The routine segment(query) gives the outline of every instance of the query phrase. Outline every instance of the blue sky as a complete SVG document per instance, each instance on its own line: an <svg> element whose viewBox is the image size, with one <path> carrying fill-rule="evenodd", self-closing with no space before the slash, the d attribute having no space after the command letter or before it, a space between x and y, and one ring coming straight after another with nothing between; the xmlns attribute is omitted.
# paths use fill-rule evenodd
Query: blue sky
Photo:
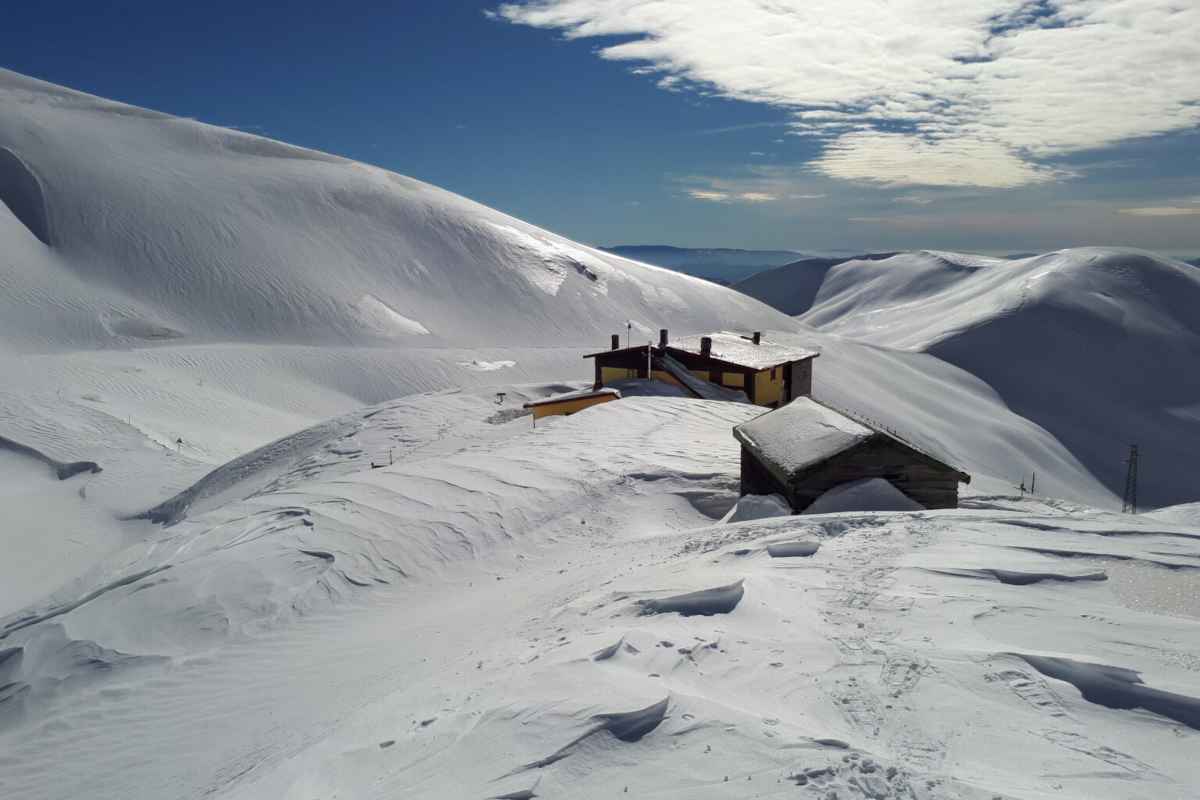
<svg viewBox="0 0 1200 800"><path fill-rule="evenodd" d="M582 241L797 249L811 251L930 247L1011 252L1090 244L1125 244L1175 253L1200 253L1200 10L1171 0L1125 0L1119 13L1101 0L898 0L884 6L847 0L555 0L510 4L449 0L435 4L407 2L333 11L327 4L83 4L14 6L0 32L0 64L10 69L103 96L361 159L434 183Z"/></svg>

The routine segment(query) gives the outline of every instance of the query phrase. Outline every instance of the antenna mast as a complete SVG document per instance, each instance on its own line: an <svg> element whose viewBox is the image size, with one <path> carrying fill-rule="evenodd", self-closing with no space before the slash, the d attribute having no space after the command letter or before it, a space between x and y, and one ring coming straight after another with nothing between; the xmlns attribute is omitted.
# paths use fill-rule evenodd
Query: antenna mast
<svg viewBox="0 0 1200 800"><path fill-rule="evenodd" d="M1139 454L1137 445L1131 445L1127 462L1128 466L1123 501L1122 513L1137 513L1137 487Z"/></svg>

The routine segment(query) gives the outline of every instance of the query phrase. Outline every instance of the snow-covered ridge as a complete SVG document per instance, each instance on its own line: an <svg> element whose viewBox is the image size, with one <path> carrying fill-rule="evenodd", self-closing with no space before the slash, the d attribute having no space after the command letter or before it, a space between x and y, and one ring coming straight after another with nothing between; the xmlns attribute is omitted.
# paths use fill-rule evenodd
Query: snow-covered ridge
<svg viewBox="0 0 1200 800"><path fill-rule="evenodd" d="M1015 261L933 252L904 254L882 261L850 261L831 269L811 309L799 319L824 331L892 347L924 351L967 370L992 386L1012 409L1049 430L1114 491L1120 492L1124 479L1123 458L1130 443L1142 447L1141 500L1147 507L1196 500L1198 488L1194 476L1194 443L1200 440L1200 371L1200 269L1143 251L1115 248L1073 248Z"/></svg>
<svg viewBox="0 0 1200 800"><path fill-rule="evenodd" d="M631 319L651 330L664 325L685 333L718 327L767 328L790 324L766 306L704 281L583 246L435 187L371 166L248 134L141 110L0 70L0 239L5 255L0 265L0 347L31 350L130 345L172 339L184 342L238 341L337 344L409 343L424 346L593 346Z"/></svg>

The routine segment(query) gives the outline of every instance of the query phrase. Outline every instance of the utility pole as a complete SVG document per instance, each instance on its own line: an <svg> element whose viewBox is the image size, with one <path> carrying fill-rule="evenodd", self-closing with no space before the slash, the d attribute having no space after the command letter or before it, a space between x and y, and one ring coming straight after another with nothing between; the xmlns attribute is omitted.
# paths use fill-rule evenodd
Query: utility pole
<svg viewBox="0 0 1200 800"><path fill-rule="evenodd" d="M1127 473L1123 501L1122 513L1137 514L1137 489L1139 454L1137 444L1131 445L1127 463Z"/></svg>
<svg viewBox="0 0 1200 800"><path fill-rule="evenodd" d="M1030 494L1036 494L1036 470L1032 474L1032 479L1030 489Z"/></svg>

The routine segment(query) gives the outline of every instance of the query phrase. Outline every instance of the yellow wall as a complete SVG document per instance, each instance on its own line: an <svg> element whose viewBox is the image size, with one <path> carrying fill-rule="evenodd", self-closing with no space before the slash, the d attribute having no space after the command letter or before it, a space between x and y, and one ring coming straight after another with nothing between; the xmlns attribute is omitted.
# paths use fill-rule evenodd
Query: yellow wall
<svg viewBox="0 0 1200 800"><path fill-rule="evenodd" d="M593 397L573 399L533 406L531 410L535 419L555 415L568 415L592 406L618 399L614 394L604 394Z"/></svg>
<svg viewBox="0 0 1200 800"><path fill-rule="evenodd" d="M753 383L755 394L755 403L761 405L782 404L785 387L785 373L789 366L783 365L776 368L776 377L771 379L771 370L762 370L754 374ZM638 378L637 369L611 367L601 367L601 385L608 385L614 382ZM742 373L724 370L721 374L721 385L737 389L748 389L746 378ZM680 382L668 373L660 370L653 370L650 375L653 379L680 386ZM688 370L699 380L710 381L713 375L707 370ZM548 415L552 413L572 413L556 411L544 412L538 416Z"/></svg>
<svg viewBox="0 0 1200 800"><path fill-rule="evenodd" d="M763 370L755 373L755 404L762 405L768 405L781 402L785 386L784 381L784 371L786 367L780 367L776 370L776 380L771 380L771 370Z"/></svg>
<svg viewBox="0 0 1200 800"><path fill-rule="evenodd" d="M601 385L607 385L612 382L620 381L638 377L638 373L636 369L612 367L601 367Z"/></svg>

